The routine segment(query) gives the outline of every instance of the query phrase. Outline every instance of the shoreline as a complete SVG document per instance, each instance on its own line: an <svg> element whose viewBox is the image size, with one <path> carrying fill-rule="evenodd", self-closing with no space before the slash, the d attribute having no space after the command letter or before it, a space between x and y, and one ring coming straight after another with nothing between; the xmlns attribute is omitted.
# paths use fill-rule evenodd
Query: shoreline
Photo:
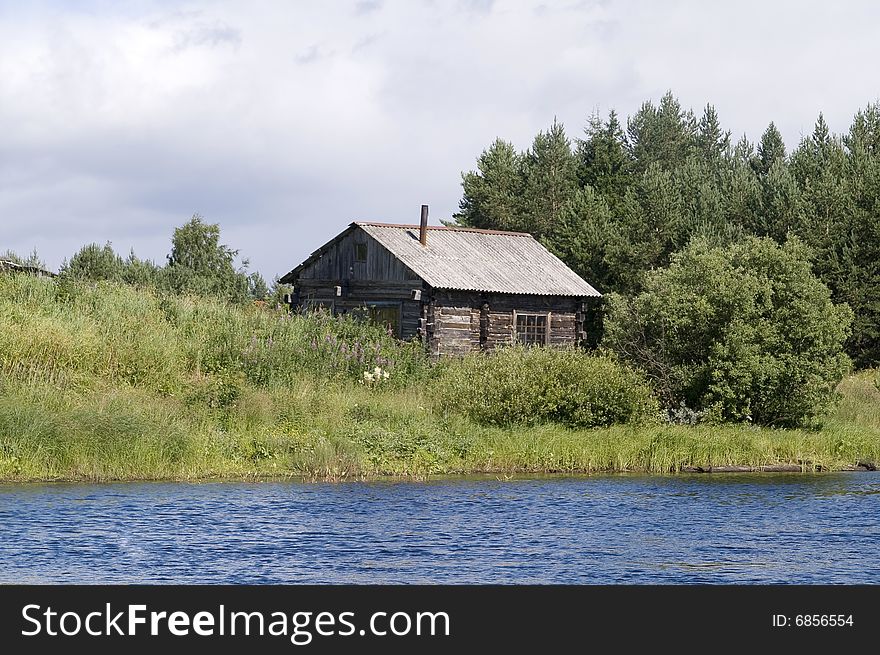
<svg viewBox="0 0 880 655"><path fill-rule="evenodd" d="M644 470L615 470L611 469L577 470L477 470L453 474L398 475L380 473L322 477L297 473L260 472L256 471L230 475L216 474L193 476L92 478L86 477L0 478L0 486L23 486L47 484L66 484L89 485L144 483L180 483L201 484L208 483L287 482L299 484L366 482L419 483L437 481L496 481L531 480L549 478L620 477L628 476L665 478L696 475L701 477L723 475L790 474L811 476L844 473L868 473L877 471L877 466L870 462L860 462L854 465L846 465L835 468L817 467L807 464L787 464L781 463L753 466L749 465L683 466L679 470L661 473Z"/></svg>

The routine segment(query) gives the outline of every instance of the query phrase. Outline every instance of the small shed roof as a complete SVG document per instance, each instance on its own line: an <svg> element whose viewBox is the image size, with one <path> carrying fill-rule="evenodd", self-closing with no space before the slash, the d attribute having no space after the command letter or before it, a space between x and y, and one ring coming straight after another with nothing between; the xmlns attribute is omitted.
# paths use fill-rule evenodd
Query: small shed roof
<svg viewBox="0 0 880 655"><path fill-rule="evenodd" d="M419 226L363 222L355 222L350 225L349 230L358 227L375 239L428 284L434 288L456 290L517 294L589 297L597 297L602 295L529 234L467 228L428 226L427 246L422 246L419 240ZM323 252L323 247L284 278L291 278Z"/></svg>
<svg viewBox="0 0 880 655"><path fill-rule="evenodd" d="M7 270L7 271L22 272L33 275L49 277L56 277L56 274L52 272L36 266L26 265L7 260L0 260L0 271Z"/></svg>

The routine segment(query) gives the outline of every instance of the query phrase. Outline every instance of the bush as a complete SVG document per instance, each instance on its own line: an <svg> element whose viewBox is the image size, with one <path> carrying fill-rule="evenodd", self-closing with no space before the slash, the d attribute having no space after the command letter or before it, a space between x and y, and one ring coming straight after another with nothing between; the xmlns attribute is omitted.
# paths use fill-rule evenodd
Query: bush
<svg viewBox="0 0 880 655"><path fill-rule="evenodd" d="M712 247L699 239L675 256L669 268L649 273L644 292L633 298L611 296L604 345L646 372L668 410L684 405L723 421L744 421L785 427L808 423L828 411L835 398L835 388L851 365L842 349L853 317L849 306L832 304L829 289L812 274L806 250L796 239L780 246L770 239L750 238L728 247Z"/></svg>
<svg viewBox="0 0 880 655"><path fill-rule="evenodd" d="M478 423L504 425L556 422L573 428L584 428L621 423L650 421L658 414L658 407L649 386L641 375L607 356L588 355L580 351L511 347L501 349L489 355L475 354L443 363L439 379L440 408L444 411L459 411Z"/></svg>

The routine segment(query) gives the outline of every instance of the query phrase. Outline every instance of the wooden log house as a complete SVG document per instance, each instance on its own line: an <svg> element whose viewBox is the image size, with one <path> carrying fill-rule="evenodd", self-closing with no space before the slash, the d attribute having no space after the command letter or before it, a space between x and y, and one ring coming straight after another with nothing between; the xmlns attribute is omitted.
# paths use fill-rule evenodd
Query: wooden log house
<svg viewBox="0 0 880 655"><path fill-rule="evenodd" d="M553 346L572 346L585 341L584 318L587 299L600 297L599 292L570 269L529 234L457 227L427 226L427 206L422 206L421 225L400 225L356 221L280 279L295 288L289 302L295 310L323 307L336 314L358 312L386 325L400 339L420 338L433 356L458 355L517 342Z"/></svg>

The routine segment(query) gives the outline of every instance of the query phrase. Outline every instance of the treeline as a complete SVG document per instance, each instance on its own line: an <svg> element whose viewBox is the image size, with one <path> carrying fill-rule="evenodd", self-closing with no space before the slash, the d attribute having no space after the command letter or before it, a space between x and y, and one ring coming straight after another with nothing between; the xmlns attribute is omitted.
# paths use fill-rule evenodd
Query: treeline
<svg viewBox="0 0 880 655"><path fill-rule="evenodd" d="M259 272L248 272L248 260L244 259L239 267L234 266L239 251L220 243L220 225L205 223L197 213L188 222L174 230L171 241L171 250L164 265L159 265L152 261L138 258L133 251L125 258L116 253L109 242L102 246L96 243L86 245L62 264L58 275L63 279L91 282L106 281L123 283L186 295L208 296L236 303L273 298L283 291L276 282L271 291ZM27 259L8 251L3 258L19 263L40 267L45 266L34 251Z"/></svg>
<svg viewBox="0 0 880 655"><path fill-rule="evenodd" d="M715 246L731 246L751 236L768 237L781 244L794 239L807 246L813 272L831 289L833 302L849 304L856 316L845 348L858 366L867 367L880 364L880 104L872 104L856 114L846 134L832 134L820 113L813 132L788 154L778 128L771 122L756 145L744 137L734 144L711 104L697 117L668 92L657 105L647 101L624 124L613 110L607 117L591 116L583 137L572 140L558 121L537 135L529 149L521 153L510 143L499 138L478 157L476 170L463 174L463 196L454 221L465 226L530 232L603 293L612 292L632 297L644 291L649 270L664 267L696 237Z"/></svg>

